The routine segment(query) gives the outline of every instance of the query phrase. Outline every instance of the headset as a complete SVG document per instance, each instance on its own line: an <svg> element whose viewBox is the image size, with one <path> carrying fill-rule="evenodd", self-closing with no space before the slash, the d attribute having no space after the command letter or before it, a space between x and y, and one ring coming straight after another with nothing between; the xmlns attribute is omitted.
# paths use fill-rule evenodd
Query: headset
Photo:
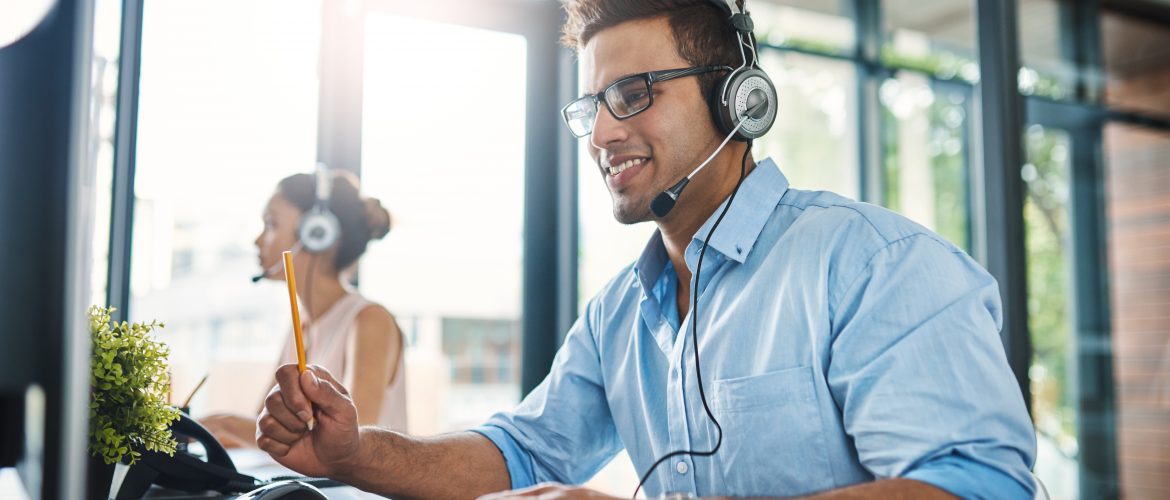
<svg viewBox="0 0 1170 500"><path fill-rule="evenodd" d="M708 108L718 131L727 136L710 157L677 183L655 197L651 204L651 211L659 219L670 213L682 192L694 176L706 166L732 139L750 143L768 132L776 120L778 109L776 87L760 66L753 32L754 24L750 17L750 13L735 0L709 0L727 16L736 33L737 44L741 57L741 65L733 70L718 82L708 99ZM749 51L751 55L751 62L747 61Z"/></svg>
<svg viewBox="0 0 1170 500"><path fill-rule="evenodd" d="M746 165L753 140L763 136L774 124L777 114L777 94L773 83L759 66L750 14L734 0L710 0L729 17L729 21L734 28L741 56L741 66L732 71L716 85L716 92L710 96L709 105L716 127L727 136L710 156L687 176L652 200L651 211L659 218L665 217L673 208L682 191L696 174L714 159L730 140L735 139L747 143L741 162L739 179L722 210L704 239L694 276L694 283L699 283L705 254L712 236L726 215L746 176ZM691 319L693 350L698 388L705 412L717 429L717 441L712 449L702 451L690 449L672 451L657 459L642 476L633 494L634 498L658 466L675 456L688 455L699 457L711 457L720 449L723 439L723 429L711 410L706 398L699 358L698 329L698 293L692 289ZM752 60L749 65L745 48L750 49Z"/></svg>
<svg viewBox="0 0 1170 500"><path fill-rule="evenodd" d="M303 249L312 254L319 254L327 250L337 243L341 233L339 221L329 208L330 204L332 188L332 179L330 170L323 162L318 162L315 171L315 194L316 200L313 207L303 213L298 228L298 241L291 250L294 255ZM252 277L252 282L256 283L279 270L283 263L277 263Z"/></svg>
<svg viewBox="0 0 1170 500"><path fill-rule="evenodd" d="M746 142L759 138L768 132L774 123L777 115L777 92L773 83L760 66L753 33L754 25L749 12L735 0L710 0L728 16L731 24L735 29L741 58L741 66L724 77L715 88L720 90L711 96L710 108L717 127L723 134L732 134L735 140ZM747 55L750 50L752 63L748 63ZM764 107L758 106L766 100Z"/></svg>
<svg viewBox="0 0 1170 500"><path fill-rule="evenodd" d="M298 229L299 240L307 251L314 254L318 254L327 250L336 243L340 235L340 224L338 219L329 209L332 186L332 180L330 172L324 163L318 162L316 170L316 202L313 208L303 214Z"/></svg>

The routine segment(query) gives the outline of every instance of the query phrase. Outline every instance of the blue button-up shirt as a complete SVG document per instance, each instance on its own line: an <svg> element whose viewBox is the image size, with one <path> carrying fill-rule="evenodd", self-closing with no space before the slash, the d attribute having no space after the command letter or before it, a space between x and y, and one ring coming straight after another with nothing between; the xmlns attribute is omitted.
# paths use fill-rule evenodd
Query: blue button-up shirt
<svg viewBox="0 0 1170 500"><path fill-rule="evenodd" d="M721 448L712 458L680 456L657 468L646 484L647 493L690 492L697 495L778 496L808 494L881 478L903 477L924 481L966 498L1031 498L1034 487L1029 471L1035 456L1035 434L999 338L1001 308L996 281L970 257L934 233L890 211L829 193L793 190L772 160L763 160L747 177L706 252L700 281L689 288L700 296L697 311L700 364L707 401L724 432ZM511 412L497 414L476 431L490 439L503 453L514 489L541 482L583 483L625 447L640 476L660 457L674 450L710 450L716 445L717 431L705 412L696 379L690 314L679 320L675 299L677 275L656 232L637 261L622 271L592 299L567 336L546 379ZM693 276L703 242L718 213L717 209L685 250L685 261Z"/></svg>

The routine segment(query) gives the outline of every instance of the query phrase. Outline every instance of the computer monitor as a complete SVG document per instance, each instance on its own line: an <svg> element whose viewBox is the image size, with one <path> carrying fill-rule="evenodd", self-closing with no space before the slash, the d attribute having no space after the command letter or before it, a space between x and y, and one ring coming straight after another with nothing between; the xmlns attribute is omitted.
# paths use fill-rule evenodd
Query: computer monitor
<svg viewBox="0 0 1170 500"><path fill-rule="evenodd" d="M82 498L85 481L89 372L89 336L85 313L89 292L89 256L93 179L89 150L89 109L92 38L92 2L81 0L57 0L43 20L26 36L0 49L0 325L0 455L0 466L16 465L28 494L34 498Z"/></svg>

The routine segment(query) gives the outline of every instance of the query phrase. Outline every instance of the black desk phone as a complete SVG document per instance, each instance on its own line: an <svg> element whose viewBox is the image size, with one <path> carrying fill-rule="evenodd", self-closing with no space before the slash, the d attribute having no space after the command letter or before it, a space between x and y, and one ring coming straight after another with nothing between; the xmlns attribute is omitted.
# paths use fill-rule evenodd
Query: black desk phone
<svg viewBox="0 0 1170 500"><path fill-rule="evenodd" d="M169 489L187 492L216 491L227 494L248 492L262 486L269 485L272 481L259 479L238 471L223 446L201 425L184 412L172 425L172 432L179 444L173 457L163 453L146 451L134 465L130 467L115 497L116 500L142 498L154 484ZM187 444L192 441L200 443L206 452L206 461L199 456L190 452ZM321 486L341 485L336 481L302 478L294 478Z"/></svg>

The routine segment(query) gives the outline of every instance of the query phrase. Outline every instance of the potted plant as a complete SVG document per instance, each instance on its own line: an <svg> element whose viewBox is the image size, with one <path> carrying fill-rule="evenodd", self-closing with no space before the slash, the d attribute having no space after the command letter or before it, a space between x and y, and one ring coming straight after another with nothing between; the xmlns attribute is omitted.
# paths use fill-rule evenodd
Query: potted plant
<svg viewBox="0 0 1170 500"><path fill-rule="evenodd" d="M92 343L91 390L89 409L89 437L90 469L88 480L88 498L108 498L115 465L120 462L131 466L145 450L173 454L177 445L168 425L179 417L179 411L167 402L170 382L167 366L168 347L148 334L165 325L156 321L148 323L111 322L110 313L115 310L94 306L88 310Z"/></svg>

